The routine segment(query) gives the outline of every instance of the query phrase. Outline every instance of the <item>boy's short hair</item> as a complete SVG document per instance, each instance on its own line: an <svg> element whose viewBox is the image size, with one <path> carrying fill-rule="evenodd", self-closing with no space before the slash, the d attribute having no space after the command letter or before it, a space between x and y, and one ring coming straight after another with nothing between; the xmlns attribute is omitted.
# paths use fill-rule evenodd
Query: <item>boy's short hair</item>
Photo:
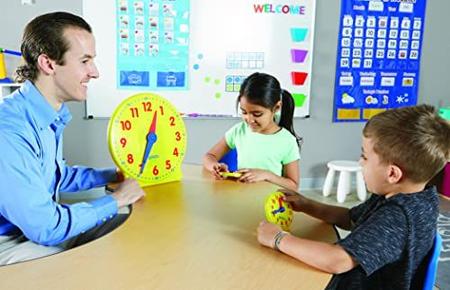
<svg viewBox="0 0 450 290"><path fill-rule="evenodd" d="M55 60L58 65L64 65L64 56L69 48L69 43L64 36L64 32L66 28L77 28L92 33L91 27L85 20L78 16L67 12L53 12L38 16L28 23L24 32L21 47L21 51L24 62L24 64L18 67L16 71L16 82L23 82L29 80L34 81L38 78L39 71L37 63L39 55L46 54L50 59Z"/></svg>
<svg viewBox="0 0 450 290"><path fill-rule="evenodd" d="M395 164L401 168L406 178L418 183L427 182L435 176L445 165L450 157L450 124L446 121L437 115L436 110L431 105L418 105L418 106L399 108L386 111L371 118L366 124L363 130L364 137L373 139L374 150L379 156L383 163Z"/></svg>

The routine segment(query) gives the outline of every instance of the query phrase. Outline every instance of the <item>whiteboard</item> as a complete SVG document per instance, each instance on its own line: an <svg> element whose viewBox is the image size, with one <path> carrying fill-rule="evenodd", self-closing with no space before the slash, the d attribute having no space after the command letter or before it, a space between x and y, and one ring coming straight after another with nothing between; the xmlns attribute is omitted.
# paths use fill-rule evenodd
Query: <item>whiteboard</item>
<svg viewBox="0 0 450 290"><path fill-rule="evenodd" d="M309 116L311 72L313 57L314 22L315 18L315 0L295 1L273 1L269 4L265 1L232 0L203 1L199 0L83 0L83 16L92 27L96 42L97 55L95 60L100 73L100 78L90 82L86 104L86 117L110 117L115 108L122 100L136 93L151 92L161 95L171 102L186 116L208 116L213 117L236 116L236 101L240 84L245 77L257 71L272 74L279 80L283 88L293 94L296 101L295 117ZM167 57L163 62L150 54L148 40L151 30L151 6L162 9L168 5L174 8L179 3L188 1L188 10L180 12L173 8L175 30L171 36L176 40L179 31L188 36L188 40L183 43L180 51L186 51L185 60ZM123 84L123 59L129 60L140 71L147 69L148 83L138 86ZM183 84L177 87L174 82L160 87L160 75L158 71L171 71L171 64L175 67L184 61L186 65L183 74ZM122 18L127 17L125 24L131 36L127 40L130 50L127 56L123 57ZM159 14L159 40L162 44L167 15ZM144 21L140 41L136 33L132 38L139 24L136 19ZM160 44L160 57L167 51L172 52L177 50ZM145 49L141 55L136 54L139 40ZM141 7L142 18L137 16L136 7ZM122 5L128 9L123 17ZM183 27L176 25L184 20Z"/></svg>

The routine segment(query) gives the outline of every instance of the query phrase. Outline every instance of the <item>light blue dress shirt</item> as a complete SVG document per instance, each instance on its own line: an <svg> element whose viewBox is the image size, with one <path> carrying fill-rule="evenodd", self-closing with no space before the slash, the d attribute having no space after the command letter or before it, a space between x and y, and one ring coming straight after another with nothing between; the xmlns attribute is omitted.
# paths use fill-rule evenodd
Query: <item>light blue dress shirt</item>
<svg viewBox="0 0 450 290"><path fill-rule="evenodd" d="M22 87L0 101L0 235L5 235L18 228L30 240L43 245L56 245L70 238L90 229L116 214L118 209L116 200L109 195L90 202L84 202L68 205L58 203L60 192L73 192L89 189L107 184L117 178L115 169L106 169L98 170L91 168L76 166L71 167L66 165L62 155L63 143L63 130L72 117L64 103L59 111L55 111L38 90L30 81L26 81ZM85 140L80 140L79 146L84 146Z"/></svg>

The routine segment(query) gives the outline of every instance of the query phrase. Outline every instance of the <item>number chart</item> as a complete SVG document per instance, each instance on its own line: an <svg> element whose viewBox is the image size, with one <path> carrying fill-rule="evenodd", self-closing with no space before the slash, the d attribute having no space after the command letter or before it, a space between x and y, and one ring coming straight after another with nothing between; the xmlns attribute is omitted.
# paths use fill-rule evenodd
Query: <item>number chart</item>
<svg viewBox="0 0 450 290"><path fill-rule="evenodd" d="M341 19L337 50L333 122L354 121L364 121L381 112L391 108L415 105L417 101L421 48L423 33L426 0L386 0L382 1L342 0L341 5Z"/></svg>

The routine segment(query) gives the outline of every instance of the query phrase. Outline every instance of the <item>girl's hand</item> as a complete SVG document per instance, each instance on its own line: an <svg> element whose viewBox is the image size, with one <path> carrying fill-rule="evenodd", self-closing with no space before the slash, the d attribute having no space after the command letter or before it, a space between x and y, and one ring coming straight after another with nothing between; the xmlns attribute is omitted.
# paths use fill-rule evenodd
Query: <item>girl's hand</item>
<svg viewBox="0 0 450 290"><path fill-rule="evenodd" d="M302 208L306 202L306 198L297 192L287 189L281 188L283 189L279 189L276 191L282 192L285 196L283 199L291 205L293 210L296 211L302 211Z"/></svg>
<svg viewBox="0 0 450 290"><path fill-rule="evenodd" d="M241 169L236 172L238 172L242 174L238 181L246 183L252 183L260 181L264 181L268 179L270 174L272 174L268 171L259 169Z"/></svg>
<svg viewBox="0 0 450 290"><path fill-rule="evenodd" d="M267 247L274 248L274 239L277 233L278 233L282 230L277 226L266 221L262 221L259 225L257 229L257 238L259 243Z"/></svg>
<svg viewBox="0 0 450 290"><path fill-rule="evenodd" d="M217 163L212 166L212 170L211 172L217 180L218 179L223 179L225 178L220 175L221 172L228 172L228 166L224 163Z"/></svg>

